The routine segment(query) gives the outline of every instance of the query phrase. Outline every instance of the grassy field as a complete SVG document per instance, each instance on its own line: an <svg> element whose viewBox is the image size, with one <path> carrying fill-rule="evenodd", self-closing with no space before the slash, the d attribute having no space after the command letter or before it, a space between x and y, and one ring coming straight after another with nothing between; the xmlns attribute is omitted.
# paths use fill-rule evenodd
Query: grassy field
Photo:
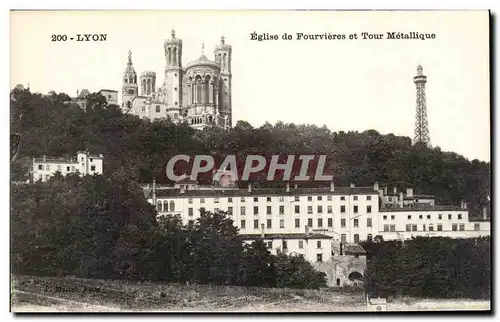
<svg viewBox="0 0 500 322"><path fill-rule="evenodd" d="M154 311L169 312L173 311L222 312L331 312L366 311L362 290L304 290L192 285L164 284L160 283L115 281L72 278L46 278L23 276L14 276L12 280L12 312L59 312L63 311L80 312L109 312ZM389 310L402 311L465 309L488 310L490 306L489 301L454 300L449 301L402 299L388 303Z"/></svg>

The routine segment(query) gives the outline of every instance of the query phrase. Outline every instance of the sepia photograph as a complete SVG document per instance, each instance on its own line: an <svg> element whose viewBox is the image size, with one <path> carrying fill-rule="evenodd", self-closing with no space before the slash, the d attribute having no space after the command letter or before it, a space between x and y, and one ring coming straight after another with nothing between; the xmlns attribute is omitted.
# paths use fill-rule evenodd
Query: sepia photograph
<svg viewBox="0 0 500 322"><path fill-rule="evenodd" d="M356 313L469 311L476 314L492 313L492 256L491 233L492 204L490 56L491 12L487 10L426 11L244 10L93 10L11 10L9 14L10 168L10 264L10 313L81 312L217 312L234 313L347 312Z"/></svg>

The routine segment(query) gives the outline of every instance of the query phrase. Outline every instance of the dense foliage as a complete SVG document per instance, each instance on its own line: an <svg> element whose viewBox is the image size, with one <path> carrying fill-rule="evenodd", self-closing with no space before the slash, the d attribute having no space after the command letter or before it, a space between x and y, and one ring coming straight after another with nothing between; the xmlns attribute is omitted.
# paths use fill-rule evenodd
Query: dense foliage
<svg viewBox="0 0 500 322"><path fill-rule="evenodd" d="M175 125L168 120L149 122L132 115L125 115L115 106L107 106L103 96L92 94L88 99L86 112L74 104L64 104L69 98L64 94L45 96L15 89L11 94L11 132L19 132L22 136L21 148L17 160L11 164L11 172L14 180L26 180L31 158L44 155L73 157L79 149L104 154L104 172L107 176L120 171L127 173L130 178L144 183L156 178L159 183L165 180L165 165L172 156L179 154L207 154L222 157L229 154L244 156L251 154L323 154L328 155L324 173L333 174L336 186L347 186L351 183L361 186L370 186L377 180L380 184L403 189L413 186L415 193L434 194L439 204L458 204L464 197L473 211L481 208L490 192L490 164L476 160L470 161L452 152L443 152L438 148L430 149L420 146L412 146L410 138L379 134L375 129L362 132L332 132L325 127L278 123L274 125L266 124L256 129L246 122L240 120L232 130L208 128L203 131L197 131L184 124ZM261 182L262 185L276 185L281 183ZM199 177L202 183L211 178Z"/></svg>
<svg viewBox="0 0 500 322"><path fill-rule="evenodd" d="M326 285L325 275L314 270L311 264L302 259L271 255L261 241L244 245L231 219L223 212L214 213L202 212L196 222L190 226L183 225L178 217L164 217L157 221L155 209L146 201L139 187L127 178L126 173L116 173L110 177L69 175L65 177L56 175L46 183L38 183L31 185L12 185L11 227L12 273L48 276L59 276L74 275L80 277L105 278L224 285L240 285L274 287L318 288Z"/></svg>
<svg viewBox="0 0 500 322"><path fill-rule="evenodd" d="M454 239L441 237L435 238L424 238L420 237L403 243L399 241L388 241L380 243L366 243L362 245L368 252L367 272L367 290L374 295L392 296L397 295L431 298L489 298L491 294L491 275L490 238L466 239Z"/></svg>

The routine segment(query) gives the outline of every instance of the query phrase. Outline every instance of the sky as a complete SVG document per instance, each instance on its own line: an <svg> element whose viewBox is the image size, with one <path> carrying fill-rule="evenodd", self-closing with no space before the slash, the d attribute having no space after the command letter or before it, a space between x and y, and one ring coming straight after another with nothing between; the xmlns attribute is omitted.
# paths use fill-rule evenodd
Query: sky
<svg viewBox="0 0 500 322"><path fill-rule="evenodd" d="M163 82L165 62L163 43L175 28L176 37L183 39L183 65L198 58L202 52L203 43L205 56L214 59L213 50L223 35L232 49L232 95L233 125L239 120L249 121L253 126L282 121L287 123L325 125L333 131L362 131L374 129L384 134L391 133L413 138L416 102L414 77L419 63L428 79L426 86L427 110L431 143L445 151L453 151L469 159L490 160L489 16L487 11L352 11L77 11L28 12L10 12L10 87L29 83L31 91L45 93L52 90L74 96L78 89L86 88L93 92L105 88L121 91L122 77L127 61L127 53L131 49L133 65L137 73L147 70L156 71L158 87ZM67 35L68 39L84 33L108 35L106 42L51 42L51 35ZM426 40L387 39L387 32L435 34L435 38ZM313 34L345 34L346 40L296 40L296 33ZM250 39L253 32L278 36L278 40L258 41ZM361 32L385 35L383 39L362 39ZM293 40L282 40L284 32L293 36ZM359 39L349 39L355 33Z"/></svg>

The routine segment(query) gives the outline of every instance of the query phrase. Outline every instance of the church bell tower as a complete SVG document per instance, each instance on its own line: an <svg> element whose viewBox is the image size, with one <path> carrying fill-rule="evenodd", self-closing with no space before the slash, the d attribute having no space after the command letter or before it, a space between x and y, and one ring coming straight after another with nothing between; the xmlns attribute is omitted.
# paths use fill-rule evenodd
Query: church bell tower
<svg viewBox="0 0 500 322"><path fill-rule="evenodd" d="M137 96L138 96L138 92L137 75L132 65L132 54L129 49L128 55L128 59L127 66L124 73L123 77L122 96L122 109L129 111L132 107L132 99Z"/></svg>

